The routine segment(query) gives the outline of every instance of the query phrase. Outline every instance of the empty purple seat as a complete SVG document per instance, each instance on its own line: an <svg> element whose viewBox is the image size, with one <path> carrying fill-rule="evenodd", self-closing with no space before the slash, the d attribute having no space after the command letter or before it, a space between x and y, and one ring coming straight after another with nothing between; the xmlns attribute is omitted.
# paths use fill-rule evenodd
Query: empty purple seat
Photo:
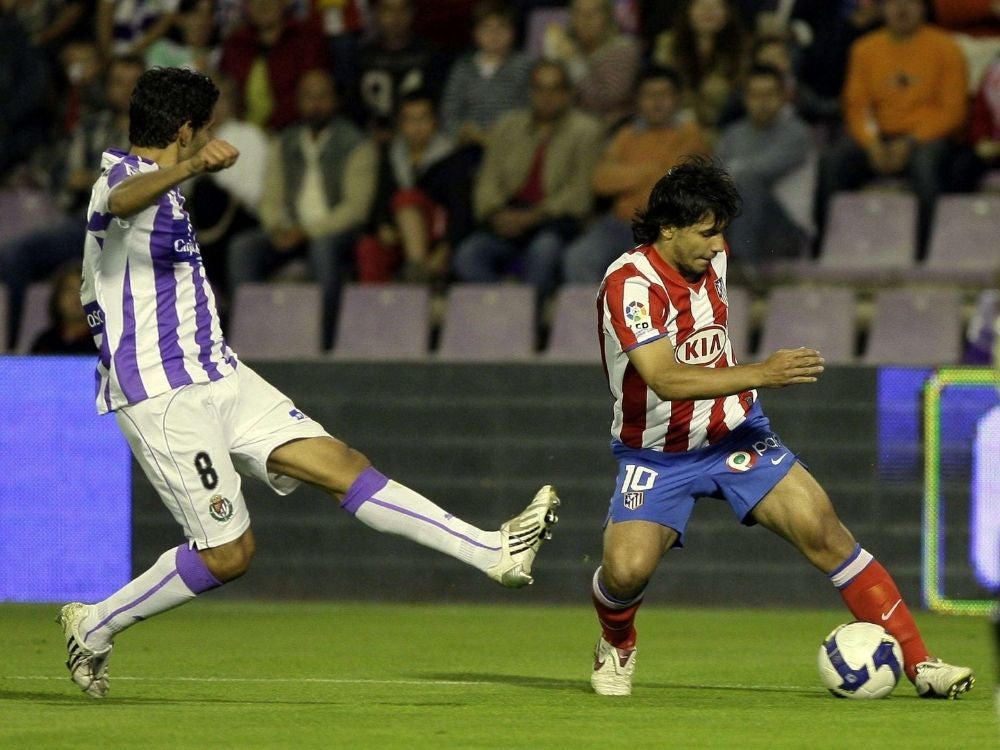
<svg viewBox="0 0 1000 750"><path fill-rule="evenodd" d="M554 297L552 322L548 344L545 354L546 359L564 362L600 362L600 352L598 340L598 322L596 302L598 287L590 284L567 284L558 289Z"/></svg>
<svg viewBox="0 0 1000 750"><path fill-rule="evenodd" d="M350 284L345 286L342 293L333 356L339 359L380 360L410 360L426 357L428 353L430 322L430 291L425 285L388 283L384 284Z"/></svg>
<svg viewBox="0 0 1000 750"><path fill-rule="evenodd" d="M243 283L235 289L228 339L239 356L246 359L310 358L321 354L322 295L319 285L312 283Z"/></svg>
<svg viewBox="0 0 1000 750"><path fill-rule="evenodd" d="M48 281L41 281L30 284L25 293L16 342L16 352L20 354L28 353L39 335L50 326L49 303L52 292L52 284Z"/></svg>
<svg viewBox="0 0 1000 750"><path fill-rule="evenodd" d="M829 364L854 362L855 339L855 299L853 290L836 287L788 286L774 288L770 294L764 320L759 356L763 358L780 348L794 348L802 346L818 349Z"/></svg>
<svg viewBox="0 0 1000 750"><path fill-rule="evenodd" d="M958 364L960 360L963 336L962 323L962 298L959 289L913 287L882 290L876 293L864 362L869 364L924 365Z"/></svg>
<svg viewBox="0 0 1000 750"><path fill-rule="evenodd" d="M516 284L486 284L460 283L452 286L448 294L438 353L440 359L450 361L506 361L531 359L534 354L535 313L535 293L533 288Z"/></svg>
<svg viewBox="0 0 1000 750"><path fill-rule="evenodd" d="M997 250L997 238L1000 234L1000 195L941 195L937 202L926 260L913 276L930 280L944 280L988 286L994 283L995 276L1000 270L1000 254Z"/></svg>
<svg viewBox="0 0 1000 750"><path fill-rule="evenodd" d="M916 197L909 193L854 192L837 194L832 198L818 263L812 274L817 278L852 280L869 280L874 275L880 278L901 276L915 266L916 258Z"/></svg>

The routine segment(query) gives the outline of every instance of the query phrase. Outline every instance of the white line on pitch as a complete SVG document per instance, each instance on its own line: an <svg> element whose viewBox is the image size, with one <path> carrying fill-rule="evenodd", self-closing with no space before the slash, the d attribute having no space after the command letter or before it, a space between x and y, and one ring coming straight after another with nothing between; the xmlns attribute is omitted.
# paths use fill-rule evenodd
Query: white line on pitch
<svg viewBox="0 0 1000 750"><path fill-rule="evenodd" d="M306 677L298 678L244 678L179 676L167 677L147 677L114 675L113 681L191 682L242 683L310 683L333 684L382 684L405 685L447 685L464 686L497 684L489 681L433 680L412 680L329 678ZM68 677L44 676L28 676L0 675L0 680L41 681L54 680L64 681Z"/></svg>

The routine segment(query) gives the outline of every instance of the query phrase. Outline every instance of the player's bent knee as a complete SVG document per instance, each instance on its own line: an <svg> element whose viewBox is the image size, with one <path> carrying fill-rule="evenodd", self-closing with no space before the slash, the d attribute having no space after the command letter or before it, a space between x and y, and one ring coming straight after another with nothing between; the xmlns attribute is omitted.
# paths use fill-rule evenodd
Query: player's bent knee
<svg viewBox="0 0 1000 750"><path fill-rule="evenodd" d="M245 533L235 540L216 547L198 551L206 566L215 578L223 583L236 579L248 571L256 550L255 539L249 528Z"/></svg>
<svg viewBox="0 0 1000 750"><path fill-rule="evenodd" d="M610 594L619 598L629 598L640 592L646 585L655 569L656 561L648 559L645 555L630 554L626 553L620 554L606 555L602 567L602 579Z"/></svg>

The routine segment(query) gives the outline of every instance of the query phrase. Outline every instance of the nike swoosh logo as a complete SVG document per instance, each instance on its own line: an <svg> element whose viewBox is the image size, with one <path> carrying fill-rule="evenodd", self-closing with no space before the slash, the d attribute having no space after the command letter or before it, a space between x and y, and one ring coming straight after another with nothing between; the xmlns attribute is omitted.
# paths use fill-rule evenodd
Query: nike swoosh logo
<svg viewBox="0 0 1000 750"><path fill-rule="evenodd" d="M771 463L774 465L777 465L781 463L789 454L786 453L776 459L771 459Z"/></svg>
<svg viewBox="0 0 1000 750"><path fill-rule="evenodd" d="M900 598L892 607L887 613L883 613L881 616L882 621L888 620L899 605L900 605L902 601Z"/></svg>

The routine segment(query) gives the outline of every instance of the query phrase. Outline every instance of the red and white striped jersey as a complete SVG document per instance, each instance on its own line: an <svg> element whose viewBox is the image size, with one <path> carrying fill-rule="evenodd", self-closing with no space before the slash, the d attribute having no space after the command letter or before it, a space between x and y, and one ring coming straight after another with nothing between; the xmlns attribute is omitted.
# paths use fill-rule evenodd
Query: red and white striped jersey
<svg viewBox="0 0 1000 750"><path fill-rule="evenodd" d="M677 361L692 366L725 367L736 364L727 328L728 310L725 282L728 252L717 254L702 279L692 284L662 259L651 245L644 245L627 252L610 265L600 288L597 301L599 336L606 375L615 400L612 436L628 447L674 452L688 451L716 443L744 421L757 396L755 389L709 400L663 401L649 388L627 356L629 350L666 336L671 340Z"/></svg>

